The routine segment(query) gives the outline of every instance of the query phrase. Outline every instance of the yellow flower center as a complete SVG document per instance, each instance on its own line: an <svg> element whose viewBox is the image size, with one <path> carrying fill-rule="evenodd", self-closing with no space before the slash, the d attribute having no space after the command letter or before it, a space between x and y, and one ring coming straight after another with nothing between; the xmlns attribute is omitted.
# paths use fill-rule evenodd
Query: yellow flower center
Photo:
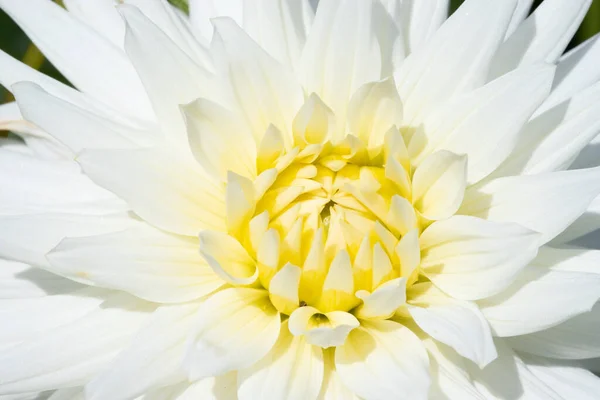
<svg viewBox="0 0 600 400"><path fill-rule="evenodd" d="M293 122L293 137L287 137L273 126L268 129L258 146L255 178L229 172L226 185L227 234L201 235L201 251L217 272L232 285L261 288L267 291L273 307L289 319L290 331L295 335L306 335L308 342L324 347L337 346L363 319L390 319L406 302L406 290L419 280L420 251L419 234L431 221L450 217L458 210L464 193L467 158L443 151L426 156L415 169L405 141L416 135L414 131L401 132L394 124L385 131L367 119L350 134L336 130L331 111L316 98L310 97ZM380 133L376 135L360 134L374 129Z"/></svg>

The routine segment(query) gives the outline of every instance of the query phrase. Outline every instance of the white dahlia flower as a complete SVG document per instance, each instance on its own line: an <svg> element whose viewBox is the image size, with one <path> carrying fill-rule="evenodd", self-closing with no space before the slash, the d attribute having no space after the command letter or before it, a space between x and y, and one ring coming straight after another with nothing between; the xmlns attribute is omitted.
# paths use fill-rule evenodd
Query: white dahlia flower
<svg viewBox="0 0 600 400"><path fill-rule="evenodd" d="M469 0L449 18L447 0L323 0L316 6L307 0L190 0L190 18L161 0L64 0L66 10L49 0L0 0L0 5L77 89L70 88L0 53L0 82L16 96L16 103L0 107L0 126L19 134L0 141L0 399L202 400L598 399L600 380L592 372L600 343L600 251L579 247L600 224L600 154L593 141L600 128L600 41L597 37L562 56L592 0L547 0L527 18L532 0Z"/></svg>

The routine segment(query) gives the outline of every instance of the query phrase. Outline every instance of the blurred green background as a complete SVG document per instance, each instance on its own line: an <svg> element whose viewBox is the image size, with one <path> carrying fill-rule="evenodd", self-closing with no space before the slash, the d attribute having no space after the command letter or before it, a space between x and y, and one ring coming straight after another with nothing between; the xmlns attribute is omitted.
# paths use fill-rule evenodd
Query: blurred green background
<svg viewBox="0 0 600 400"><path fill-rule="evenodd" d="M6 14L0 11L0 49L21 60L27 64L45 73L58 79L64 80L60 74L43 56L32 44L19 28L11 20ZM573 40L570 45L570 48L582 42L600 31L600 0L594 0L590 10ZM11 94L0 88L0 103L12 100ZM171 0L171 2L185 10L186 6L187 0ZM455 10L464 0L451 0L451 11ZM541 3L541 0L534 2L534 8ZM16 1L28 1L26 0L13 0Z"/></svg>

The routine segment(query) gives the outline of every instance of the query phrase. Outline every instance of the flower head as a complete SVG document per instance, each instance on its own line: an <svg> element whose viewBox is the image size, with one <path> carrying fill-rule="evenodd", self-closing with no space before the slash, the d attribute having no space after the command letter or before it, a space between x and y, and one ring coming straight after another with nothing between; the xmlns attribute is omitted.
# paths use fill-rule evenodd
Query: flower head
<svg viewBox="0 0 600 400"><path fill-rule="evenodd" d="M2 180L8 187L0 213L0 265L8 274L0 283L0 318L9 321L0 336L0 395L55 391L51 398L122 399L284 399L577 398L594 396L581 387L598 387L598 380L583 368L547 358L582 359L600 356L598 343L587 336L599 311L592 308L600 296L600 252L571 246L573 240L600 227L589 215L600 192L600 171L579 155L599 131L600 72L595 65L599 47L595 39L560 57L591 1L547 0L526 19L531 1L468 0L448 19L446 1L322 0L316 8L306 0L194 0L189 19L164 1L65 0L66 11L48 0L0 1L0 6L25 30L77 89L54 82L0 53L0 82L14 93L18 103L2 106L1 124L19 134L26 143L3 140L0 162L20 169ZM561 372L578 384L557 383L553 375Z"/></svg>

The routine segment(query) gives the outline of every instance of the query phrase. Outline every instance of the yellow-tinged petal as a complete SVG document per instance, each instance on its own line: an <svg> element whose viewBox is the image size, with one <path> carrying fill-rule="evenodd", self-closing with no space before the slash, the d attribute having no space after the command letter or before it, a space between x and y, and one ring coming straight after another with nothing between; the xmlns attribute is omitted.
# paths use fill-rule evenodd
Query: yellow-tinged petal
<svg viewBox="0 0 600 400"><path fill-rule="evenodd" d="M252 181L231 171L227 172L226 200L227 224L229 233L239 238L242 233L240 230L245 227L252 217L255 209L255 195Z"/></svg>
<svg viewBox="0 0 600 400"><path fill-rule="evenodd" d="M397 195L393 195L389 212L386 221L389 227L401 235L405 235L411 230L418 227L418 222L413 205L405 198Z"/></svg>
<svg viewBox="0 0 600 400"><path fill-rule="evenodd" d="M378 286L387 281L394 278L394 270L391 262L388 256L379 243L376 243L373 248L373 260L372 267L373 273L372 290L375 290Z"/></svg>
<svg viewBox="0 0 600 400"><path fill-rule="evenodd" d="M222 278L229 283L237 285L250 285L257 281L258 275L258 270L255 262L240 243L232 237L224 233L212 231L203 231L199 234L200 244L200 251L213 270Z"/></svg>
<svg viewBox="0 0 600 400"><path fill-rule="evenodd" d="M185 368L191 380L196 380L200 378L221 375L227 372L249 367L266 355L271 349L277 340L280 330L280 316L276 309L270 304L267 291L258 289L240 288L231 288L218 292L201 304L198 310L195 329L190 337L188 350L184 363Z"/></svg>
<svg viewBox="0 0 600 400"><path fill-rule="evenodd" d="M309 343L325 348L342 345L346 338L351 331L360 325L359 321L352 315L343 311L335 311L324 313L313 307L305 306L297 309L290 315L289 322L289 326L290 332L294 335L304 335Z"/></svg>
<svg viewBox="0 0 600 400"><path fill-rule="evenodd" d="M357 296L363 300L363 304L358 307L353 313L358 319L386 319L392 316L398 308L406 302L406 278L396 278L381 285L371 293L365 292L357 292Z"/></svg>
<svg viewBox="0 0 600 400"><path fill-rule="evenodd" d="M425 159L416 170L413 179L413 186L412 201L416 209L428 219L437 220L448 218L458 211L464 197L467 175L467 156L460 156L450 152L442 150L435 153Z"/></svg>
<svg viewBox="0 0 600 400"><path fill-rule="evenodd" d="M269 353L261 360L249 368L238 372L238 389L237 393L239 400L253 400L257 398L265 398L293 400L316 400L324 378L324 369L323 350L308 343L304 336L293 336L288 329L288 321L283 321L278 341Z"/></svg>
<svg viewBox="0 0 600 400"><path fill-rule="evenodd" d="M317 303L317 308L323 312L328 312L338 310L348 311L361 302L354 296L354 286L352 264L348 252L341 249L331 263L330 267L324 282L321 296Z"/></svg>
<svg viewBox="0 0 600 400"><path fill-rule="evenodd" d="M396 253L400 261L401 268L400 275L408 280L408 286L415 282L418 277L418 271L417 269L421 260L421 254L419 242L419 234L418 229L413 229L403 236L396 247Z"/></svg>
<svg viewBox="0 0 600 400"><path fill-rule="evenodd" d="M294 119L292 127L295 143L298 146L305 147L308 145L321 144L327 141L335 130L335 116L331 110L317 95L313 93L308 98Z"/></svg>
<svg viewBox="0 0 600 400"><path fill-rule="evenodd" d="M379 321L364 321L359 328L352 331L343 345L336 348L335 357L336 368L343 383L361 398L377 400L402 399L427 400L430 381L429 362L427 353L420 339L408 328L398 323L387 320Z"/></svg>
<svg viewBox="0 0 600 400"><path fill-rule="evenodd" d="M282 269L277 272L270 282L269 291L270 300L277 310L283 314L290 315L295 309L299 307L299 287L301 275L301 269L293 264L287 263Z"/></svg>
<svg viewBox="0 0 600 400"><path fill-rule="evenodd" d="M280 240L278 232L274 229L269 229L264 235L261 241L257 254L257 261L259 277L263 286L268 289L271 280L277 272L280 259Z"/></svg>
<svg viewBox="0 0 600 400"><path fill-rule="evenodd" d="M257 168L259 173L267 169L274 167L278 159L283 153L285 149L285 144L281 132L278 128L271 124L267 129L259 145L257 155Z"/></svg>

